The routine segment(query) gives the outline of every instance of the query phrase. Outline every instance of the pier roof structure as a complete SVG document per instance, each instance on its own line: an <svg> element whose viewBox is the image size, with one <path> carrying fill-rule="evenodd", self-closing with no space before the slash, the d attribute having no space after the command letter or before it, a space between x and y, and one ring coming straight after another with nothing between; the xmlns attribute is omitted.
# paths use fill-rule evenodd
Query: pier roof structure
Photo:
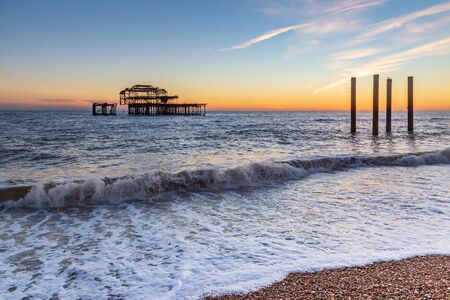
<svg viewBox="0 0 450 300"><path fill-rule="evenodd" d="M125 89L120 92L120 105L135 104L141 104L150 103L154 104L161 103L166 103L170 100L178 99L178 96L174 95L175 96L169 96L166 90L161 88L150 85L136 85Z"/></svg>
<svg viewBox="0 0 450 300"><path fill-rule="evenodd" d="M164 89L150 85L135 85L120 92L120 105L128 105L128 114L131 115L206 115L206 103L181 103L171 102L171 100L179 99L175 94L174 96L168 95L167 91Z"/></svg>

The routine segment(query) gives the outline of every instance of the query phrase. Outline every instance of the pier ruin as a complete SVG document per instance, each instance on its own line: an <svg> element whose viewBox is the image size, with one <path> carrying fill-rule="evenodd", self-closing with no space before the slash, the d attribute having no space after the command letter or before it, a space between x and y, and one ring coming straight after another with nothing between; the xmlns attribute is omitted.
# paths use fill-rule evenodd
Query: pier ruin
<svg viewBox="0 0 450 300"><path fill-rule="evenodd" d="M94 116L99 115L116 115L116 111L117 105L116 103L103 103L93 102L92 109L92 113Z"/></svg>
<svg viewBox="0 0 450 300"><path fill-rule="evenodd" d="M149 115L153 116L162 115L206 115L206 103L177 103L176 101L179 97L175 95L173 96L168 95L167 91L164 89L150 85L135 85L120 92L120 105L128 105L128 115Z"/></svg>
<svg viewBox="0 0 450 300"><path fill-rule="evenodd" d="M375 74L373 77L373 99L372 122L372 132L374 136L378 136L379 110L379 75ZM408 76L407 81L407 129L409 133L414 133L414 113L413 80L413 76ZM391 134L392 128L392 79L387 77L386 86L386 132ZM352 134L356 134L356 77L351 77L351 85L350 108L350 130Z"/></svg>

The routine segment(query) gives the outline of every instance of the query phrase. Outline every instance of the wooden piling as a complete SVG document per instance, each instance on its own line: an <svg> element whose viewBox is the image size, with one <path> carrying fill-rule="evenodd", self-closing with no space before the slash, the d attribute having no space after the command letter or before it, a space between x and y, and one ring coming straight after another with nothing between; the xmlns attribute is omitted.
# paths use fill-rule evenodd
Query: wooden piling
<svg viewBox="0 0 450 300"><path fill-rule="evenodd" d="M378 135L378 124L379 104L379 75L374 75L373 78L373 135Z"/></svg>
<svg viewBox="0 0 450 300"><path fill-rule="evenodd" d="M386 93L387 91L386 98L386 132L391 132L392 112L392 79L388 78L387 80L387 84Z"/></svg>
<svg viewBox="0 0 450 300"><path fill-rule="evenodd" d="M413 120L413 78L414 77L410 76L408 78L408 132L412 133L414 131Z"/></svg>
<svg viewBox="0 0 450 300"><path fill-rule="evenodd" d="M353 77L351 79L351 133L356 133L356 79L357 78Z"/></svg>

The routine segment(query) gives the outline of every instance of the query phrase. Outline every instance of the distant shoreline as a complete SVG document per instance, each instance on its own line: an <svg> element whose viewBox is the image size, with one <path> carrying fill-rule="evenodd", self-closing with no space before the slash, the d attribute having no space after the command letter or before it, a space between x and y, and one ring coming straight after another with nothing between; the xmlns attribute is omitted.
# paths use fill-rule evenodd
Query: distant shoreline
<svg viewBox="0 0 450 300"><path fill-rule="evenodd" d="M386 299L391 298L400 299L448 299L450 295L450 255L426 255L395 261L378 262L356 267L344 267L336 269L329 269L315 272L291 273L286 278L267 287L241 295L236 294L217 296L209 296L205 299L229 300L233 299Z"/></svg>

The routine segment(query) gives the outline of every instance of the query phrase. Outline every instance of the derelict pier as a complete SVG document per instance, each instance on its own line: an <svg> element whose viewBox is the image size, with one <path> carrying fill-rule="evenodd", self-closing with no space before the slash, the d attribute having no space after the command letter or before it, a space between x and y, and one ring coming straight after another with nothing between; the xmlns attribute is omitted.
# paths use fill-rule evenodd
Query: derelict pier
<svg viewBox="0 0 450 300"><path fill-rule="evenodd" d="M150 85L134 85L133 87L127 88L120 92L120 105L128 105L128 115L149 115L153 116L160 115L206 115L206 103L177 103L178 96L169 96L166 90L161 88Z"/></svg>

